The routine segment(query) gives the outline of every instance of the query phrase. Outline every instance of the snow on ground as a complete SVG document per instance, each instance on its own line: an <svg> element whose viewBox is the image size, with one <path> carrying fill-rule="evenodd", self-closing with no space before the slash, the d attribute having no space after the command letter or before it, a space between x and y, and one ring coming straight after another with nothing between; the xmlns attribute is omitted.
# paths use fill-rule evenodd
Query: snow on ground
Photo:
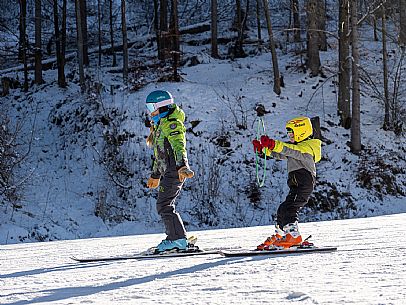
<svg viewBox="0 0 406 305"><path fill-rule="evenodd" d="M136 253L159 242L163 235L159 234L10 245L0 246L1 280L0 304L18 305L27 304L194 304L289 304L403 304L406 296L405 255L406 241L401 237L405 235L406 213L387 216L301 224L302 235L314 235L313 241L320 246L338 246L338 252L275 257L235 258L225 258L217 255L149 260L136 260L109 262L75 263L69 256L106 256ZM253 247L272 231L272 226L189 232L198 235L201 248L222 247Z"/></svg>

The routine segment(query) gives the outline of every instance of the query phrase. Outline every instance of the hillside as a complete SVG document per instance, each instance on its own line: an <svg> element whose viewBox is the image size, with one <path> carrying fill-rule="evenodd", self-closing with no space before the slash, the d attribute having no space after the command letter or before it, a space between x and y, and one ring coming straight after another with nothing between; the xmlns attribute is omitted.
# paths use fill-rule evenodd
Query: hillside
<svg viewBox="0 0 406 305"><path fill-rule="evenodd" d="M12 192L12 201L2 200L0 208L0 244L162 232L162 225L155 211L155 193L146 188L151 162L151 153L145 145L145 98L151 90L168 89L186 113L189 161L197 176L187 182L176 207L184 219L188 230L241 227L272 224L277 207L287 194L286 163L272 160L266 161L266 180L264 188L257 187L255 160L251 142L258 134L257 106L263 106L266 113L263 117L267 134L286 141L285 121L303 115L320 118L323 141L323 159L318 165L317 187L308 205L302 212L301 222L365 217L406 212L406 147L404 135L382 130L384 108L372 89L364 84L361 91L361 129L363 150L360 156L352 154L349 147L350 131L339 126L337 111L337 42L331 37L329 52L321 52L323 75L312 78L303 68L303 55L281 46L278 50L279 65L285 85L280 96L273 93L271 55L253 45L246 46L248 57L215 59L209 57L208 32L195 38L202 44L182 44L183 64L180 70L181 82L167 82L162 75L167 76L155 63L155 46L148 44L135 52L130 84L124 86L118 68L110 68L110 58L105 58L102 67L90 67L85 71L89 76L86 93L82 95L78 83L77 62L67 62L68 88L57 88L55 69L44 72L45 84L31 87L27 94L16 88L0 100L5 116L11 118L9 127L17 136L16 154L22 156L15 179L18 188ZM362 27L364 38L361 45L363 70L378 83L381 78L381 56L379 43L372 40L370 26ZM1 74L21 78L22 73L8 70ZM227 55L227 45L221 45L221 53ZM259 175L264 171L261 159ZM92 54L90 59L96 63L96 55ZM396 46L389 43L389 48L395 50Z"/></svg>

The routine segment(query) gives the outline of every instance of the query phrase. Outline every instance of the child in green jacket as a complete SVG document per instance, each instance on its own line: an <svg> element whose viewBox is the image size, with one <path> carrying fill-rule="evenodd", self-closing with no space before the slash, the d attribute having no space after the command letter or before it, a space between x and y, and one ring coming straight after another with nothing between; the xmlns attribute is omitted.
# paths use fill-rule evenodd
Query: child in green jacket
<svg viewBox="0 0 406 305"><path fill-rule="evenodd" d="M164 223L167 236L156 248L155 252L160 253L173 250L186 250L188 245L186 237L186 232L181 217L175 210L175 202L182 188L184 182L186 178L192 178L195 174L189 167L186 148L186 129L184 125L185 115L183 111L174 102L172 95L167 91L158 90L150 93L146 100L146 106L150 116L152 125L150 134L147 139L147 145L153 148L155 158L151 175L147 182L147 186L152 189L159 187L158 199L156 204L158 213L161 217Z"/></svg>

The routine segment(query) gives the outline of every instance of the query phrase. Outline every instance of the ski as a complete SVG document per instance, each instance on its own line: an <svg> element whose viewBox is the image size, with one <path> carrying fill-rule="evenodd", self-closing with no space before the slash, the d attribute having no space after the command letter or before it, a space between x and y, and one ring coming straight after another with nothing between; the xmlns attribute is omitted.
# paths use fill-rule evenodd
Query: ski
<svg viewBox="0 0 406 305"><path fill-rule="evenodd" d="M141 253L133 255L116 256L108 257L90 257L84 258L72 257L70 258L78 262L97 262L108 261L131 260L143 260L147 259L168 258L186 257L193 256L206 255L215 254L219 254L221 250L198 250L200 251L188 252L173 252L158 254L149 254Z"/></svg>
<svg viewBox="0 0 406 305"><path fill-rule="evenodd" d="M105 257L90 257L84 258L72 257L70 258L78 262L95 262L108 261L131 260L156 259L157 258L169 258L180 257L193 256L215 254L219 254L220 250L225 250L225 248L210 249L204 250L201 249L197 246L195 244L198 238L194 236L191 236L187 239L188 243L188 249L180 251L175 250L159 253L156 252L156 247L152 247L145 251L136 254L128 255L117 256Z"/></svg>
<svg viewBox="0 0 406 305"><path fill-rule="evenodd" d="M233 257L254 256L272 256L285 255L289 255L320 252L332 252L337 250L337 247L317 247L313 246L311 247L298 247L286 249L264 250L253 250L231 251L220 251L220 255L227 257Z"/></svg>

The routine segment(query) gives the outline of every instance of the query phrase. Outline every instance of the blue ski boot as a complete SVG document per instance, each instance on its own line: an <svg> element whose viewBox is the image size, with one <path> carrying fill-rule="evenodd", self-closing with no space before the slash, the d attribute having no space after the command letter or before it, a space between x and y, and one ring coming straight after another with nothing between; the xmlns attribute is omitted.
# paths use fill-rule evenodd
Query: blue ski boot
<svg viewBox="0 0 406 305"><path fill-rule="evenodd" d="M181 238L183 239L172 240L174 241L168 240L162 240L162 242L156 247L155 252L156 253L160 253L172 251L177 251L175 252L182 251L186 251L188 247L188 242L186 238Z"/></svg>

